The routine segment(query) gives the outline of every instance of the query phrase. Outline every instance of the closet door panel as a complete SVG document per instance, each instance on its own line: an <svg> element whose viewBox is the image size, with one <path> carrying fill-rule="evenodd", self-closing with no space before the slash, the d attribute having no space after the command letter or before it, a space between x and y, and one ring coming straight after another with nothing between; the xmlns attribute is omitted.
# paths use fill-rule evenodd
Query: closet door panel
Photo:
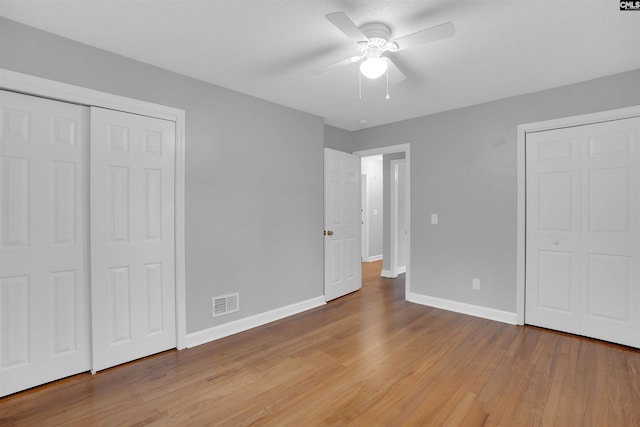
<svg viewBox="0 0 640 427"><path fill-rule="evenodd" d="M640 118L627 119L582 126L585 154L583 160L583 247L582 270L584 276L582 298L583 324L583 334L589 336L632 346L640 347L640 158L638 151L640 138Z"/></svg>
<svg viewBox="0 0 640 427"><path fill-rule="evenodd" d="M176 343L175 318L174 225L174 169L175 131L173 122L92 107L91 175L92 179L91 212L92 247L92 310L94 370L99 370L175 347Z"/></svg>
<svg viewBox="0 0 640 427"><path fill-rule="evenodd" d="M582 149L577 131L571 127L554 133L540 132L527 135L526 155L527 161L526 190L527 194L526 313L526 323L580 334L580 247L581 243L580 192L580 161Z"/></svg>
<svg viewBox="0 0 640 427"><path fill-rule="evenodd" d="M87 204L87 183L88 108L0 90L0 396L8 394L71 375L89 370L88 288L85 227Z"/></svg>

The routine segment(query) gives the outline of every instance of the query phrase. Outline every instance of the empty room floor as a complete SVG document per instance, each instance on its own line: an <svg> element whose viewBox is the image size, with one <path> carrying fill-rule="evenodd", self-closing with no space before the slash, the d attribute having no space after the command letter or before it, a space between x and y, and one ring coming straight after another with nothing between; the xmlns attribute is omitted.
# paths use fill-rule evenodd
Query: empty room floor
<svg viewBox="0 0 640 427"><path fill-rule="evenodd" d="M93 376L85 373L0 399L0 425L103 425L112 426L155 425L298 426L329 425L397 426L484 425L571 425L622 426L640 425L640 350L532 327L519 327L422 306L404 301L404 274L395 280L380 278L381 262L363 264L363 289L315 309L255 329L183 351L170 351L103 371Z"/></svg>

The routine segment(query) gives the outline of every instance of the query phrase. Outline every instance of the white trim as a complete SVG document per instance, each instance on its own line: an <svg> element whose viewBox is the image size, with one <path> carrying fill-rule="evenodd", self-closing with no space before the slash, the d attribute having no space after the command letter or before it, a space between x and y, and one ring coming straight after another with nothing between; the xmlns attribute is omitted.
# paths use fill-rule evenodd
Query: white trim
<svg viewBox="0 0 640 427"><path fill-rule="evenodd" d="M427 306L459 313L510 324L517 325L517 317L516 313L509 312L460 302L413 293L408 295L407 300L411 302Z"/></svg>
<svg viewBox="0 0 640 427"><path fill-rule="evenodd" d="M185 259L185 217L184 213L185 203L185 124L186 114L184 110L106 93L90 89L33 76L4 69L0 69L0 89L12 91L82 105L99 107L153 117L175 122L176 130L175 175L175 265L176 297L176 347L182 350L186 345L186 282Z"/></svg>
<svg viewBox="0 0 640 427"><path fill-rule="evenodd" d="M383 259L383 255L381 253L380 255L376 255L367 257L366 263L367 262L373 262L378 261Z"/></svg>
<svg viewBox="0 0 640 427"><path fill-rule="evenodd" d="M177 121L180 116L184 116L184 110L143 101L64 83L3 69L0 69L0 87L3 89L71 103L116 110L154 117L171 121Z"/></svg>
<svg viewBox="0 0 640 427"><path fill-rule="evenodd" d="M185 194L186 156L186 115L185 111L182 110L175 120L176 130L175 167L175 231L175 272L176 294L176 325L177 335L176 348L179 350L186 348L187 313L186 312L186 254L185 205L186 207Z"/></svg>
<svg viewBox="0 0 640 427"><path fill-rule="evenodd" d="M409 142L405 144L401 144L371 149L361 150L352 153L361 157L365 157L378 155L391 154L401 152L408 153L410 146Z"/></svg>
<svg viewBox="0 0 640 427"><path fill-rule="evenodd" d="M570 127L629 118L640 117L640 105L630 107L594 113L531 123L518 125L517 130L517 244L516 253L517 257L516 298L516 308L517 324L522 325L525 319L525 304L526 232L526 166L525 145L527 133Z"/></svg>
<svg viewBox="0 0 640 427"><path fill-rule="evenodd" d="M406 273L406 266L402 265L404 266L398 266L397 269L397 275Z"/></svg>
<svg viewBox="0 0 640 427"><path fill-rule="evenodd" d="M524 124L518 125L518 133L522 130L528 133L584 125L617 120L636 117L640 117L640 105L612 110L562 118Z"/></svg>
<svg viewBox="0 0 640 427"><path fill-rule="evenodd" d="M368 178L367 174L361 172L361 217L364 217L361 226L361 241L362 251L361 256L363 261L370 262L369 257L369 218L368 214L369 210L369 206L368 182ZM361 171L362 169L362 158L361 160Z"/></svg>
<svg viewBox="0 0 640 427"><path fill-rule="evenodd" d="M245 331L309 310L326 304L324 296L320 296L310 299L248 317L203 330L188 334L186 338L187 347L190 348Z"/></svg>
<svg viewBox="0 0 640 427"><path fill-rule="evenodd" d="M525 266L526 224L525 220L526 186L526 173L524 165L526 161L525 152L525 140L526 132L523 125L519 125L517 129L517 208L516 253L516 312L518 325L524 325L525 287Z"/></svg>
<svg viewBox="0 0 640 427"><path fill-rule="evenodd" d="M397 274L394 275L394 274L391 270L383 269L381 271L381 277L388 278L396 278L397 276Z"/></svg>
<svg viewBox="0 0 640 427"><path fill-rule="evenodd" d="M363 157L383 154L389 154L401 152L405 152L406 170L407 212L407 220L406 252L405 256L406 260L405 293L405 300L411 293L411 270L410 268L411 258L411 178L410 143L401 144L373 149L362 150L352 153Z"/></svg>
<svg viewBox="0 0 640 427"><path fill-rule="evenodd" d="M390 263L389 263L391 271L392 277L396 277L400 273L398 263L398 228L400 208L398 191L399 187L399 180L398 176L399 172L399 166L407 164L405 159L396 159L390 161L391 180L390 181ZM406 213L406 205L402 211Z"/></svg>
<svg viewBox="0 0 640 427"><path fill-rule="evenodd" d="M398 170L397 166L398 160L391 160L389 170L391 175L389 181L390 185L389 210L390 214L389 223L389 229L390 243L389 248L390 252L389 263L391 277L397 277L397 249L398 241L397 237L398 219Z"/></svg>

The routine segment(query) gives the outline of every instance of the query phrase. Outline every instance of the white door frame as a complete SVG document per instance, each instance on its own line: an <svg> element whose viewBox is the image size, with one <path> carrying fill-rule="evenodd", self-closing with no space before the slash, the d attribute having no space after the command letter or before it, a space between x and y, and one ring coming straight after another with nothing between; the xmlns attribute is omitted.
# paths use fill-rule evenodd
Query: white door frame
<svg viewBox="0 0 640 427"><path fill-rule="evenodd" d="M361 186L360 190L361 194L361 216L363 223L361 226L362 233L361 240L362 251L361 252L361 257L363 262L369 258L369 224L368 205L369 195L367 190L368 178L367 174L361 173Z"/></svg>
<svg viewBox="0 0 640 427"><path fill-rule="evenodd" d="M400 273L398 269L398 246L399 232L398 230L399 220L398 220L400 212L406 212L406 207L401 210L399 205L398 190L399 186L398 179L398 170L400 165L407 164L405 159L390 160L390 169L391 173L390 186L390 265L391 277L396 277Z"/></svg>
<svg viewBox="0 0 640 427"><path fill-rule="evenodd" d="M390 185L389 200L389 211L390 213L389 224L390 237L389 248L390 260L389 258L390 278L396 278L398 274L397 269L397 238L398 216L398 197L397 188L398 184L397 177L397 169L396 165L397 160L391 160L389 170L391 175L389 178Z"/></svg>
<svg viewBox="0 0 640 427"><path fill-rule="evenodd" d="M519 125L517 129L517 244L516 311L516 324L523 325L525 320L525 270L526 264L525 260L526 242L526 166L525 145L527 133L570 127L635 117L640 117L640 105L630 107L595 113L550 120Z"/></svg>
<svg viewBox="0 0 640 427"><path fill-rule="evenodd" d="M67 102L88 106L94 106L163 119L175 122L176 130L175 175L175 251L176 315L176 348L181 349L186 348L186 290L185 257L185 121L186 114L184 110L133 99L29 75L0 68L0 89Z"/></svg>
<svg viewBox="0 0 640 427"><path fill-rule="evenodd" d="M406 250L405 254L406 262L405 289L405 300L411 293L410 288L411 238L411 206L410 165L410 143L388 146L379 148L356 151L352 153L362 157L397 153L401 152L405 153L406 169L407 221L406 223L408 233L406 237Z"/></svg>

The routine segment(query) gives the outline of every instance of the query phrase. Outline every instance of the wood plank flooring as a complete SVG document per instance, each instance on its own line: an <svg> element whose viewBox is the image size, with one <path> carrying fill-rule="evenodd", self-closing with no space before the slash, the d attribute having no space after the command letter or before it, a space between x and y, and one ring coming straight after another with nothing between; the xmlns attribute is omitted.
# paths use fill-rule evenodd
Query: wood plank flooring
<svg viewBox="0 0 640 427"><path fill-rule="evenodd" d="M640 426L640 350L531 327L513 326L404 302L403 276L395 280L379 278L381 263L364 263L364 289L305 313L188 350L167 352L107 370L94 376L82 374L0 399L0 426L30 426L75 425L81 426L204 425L241 426L313 426L317 425L392 426L479 426L484 425L523 426Z"/></svg>

